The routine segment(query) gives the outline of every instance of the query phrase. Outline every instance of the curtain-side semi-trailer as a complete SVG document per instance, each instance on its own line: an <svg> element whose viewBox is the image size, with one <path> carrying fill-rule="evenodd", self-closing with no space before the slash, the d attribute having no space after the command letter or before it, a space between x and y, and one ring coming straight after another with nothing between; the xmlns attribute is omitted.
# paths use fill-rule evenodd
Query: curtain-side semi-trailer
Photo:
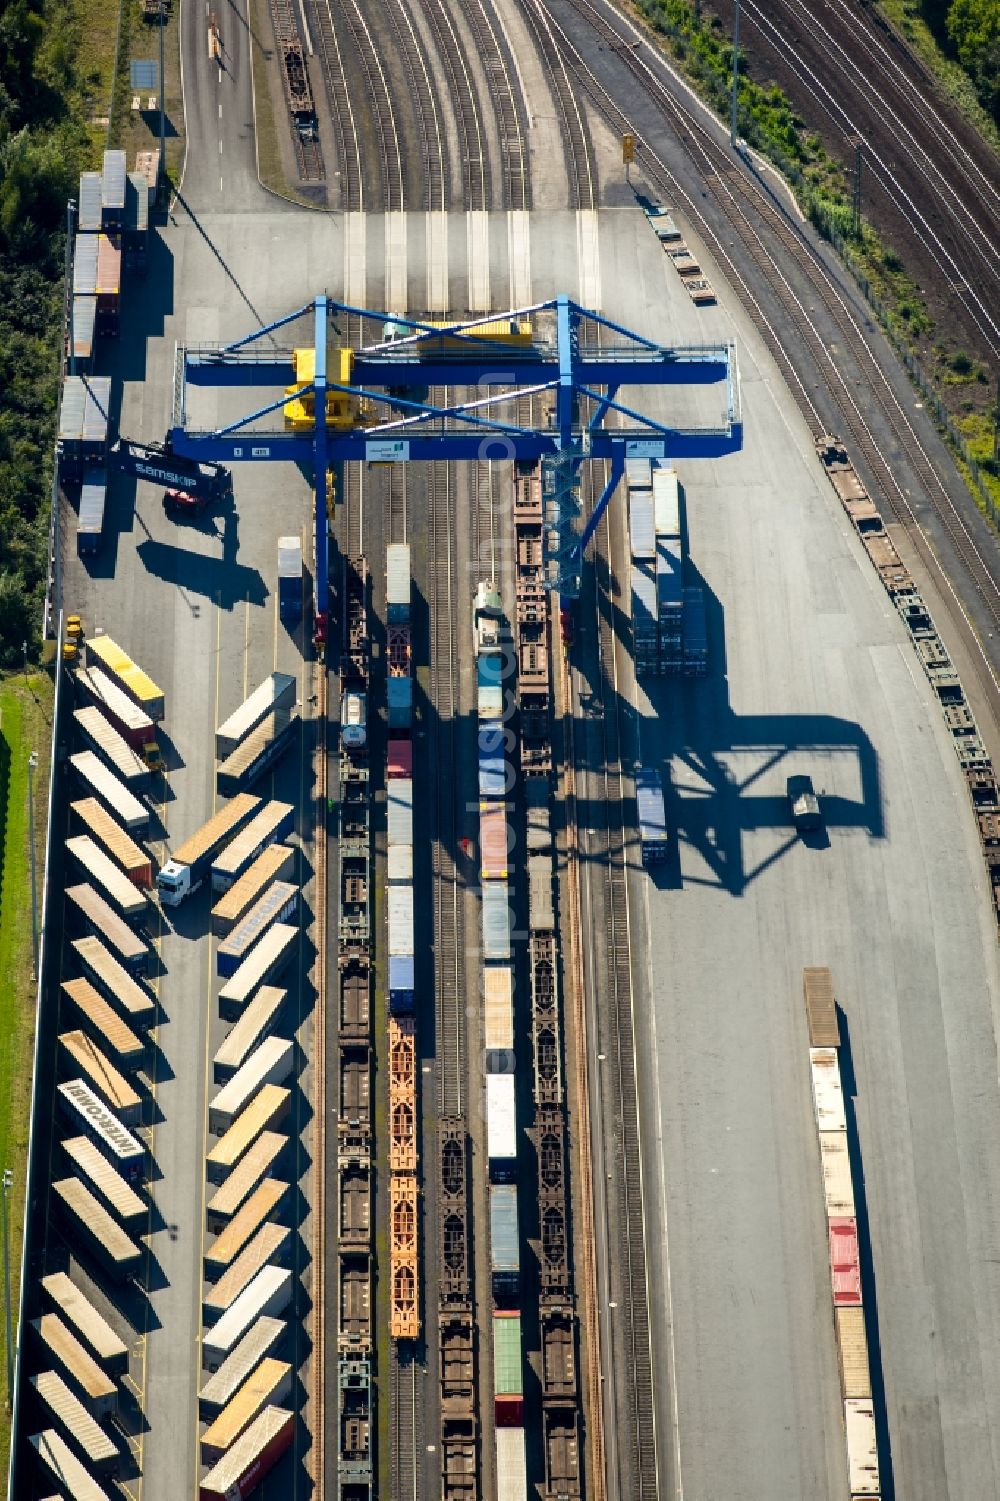
<svg viewBox="0 0 1000 1501"><path fill-rule="evenodd" d="M201 885L217 853L248 822L260 805L261 800L256 795L241 793L220 810L176 850L157 875L157 888L162 902L169 906L178 906Z"/></svg>

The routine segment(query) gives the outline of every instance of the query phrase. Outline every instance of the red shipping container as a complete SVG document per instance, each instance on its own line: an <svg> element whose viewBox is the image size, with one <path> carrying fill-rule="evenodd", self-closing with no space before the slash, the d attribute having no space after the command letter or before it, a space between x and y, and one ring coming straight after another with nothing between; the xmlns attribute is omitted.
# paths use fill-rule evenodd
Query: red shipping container
<svg viewBox="0 0 1000 1501"><path fill-rule="evenodd" d="M199 1486L199 1501L242 1501L252 1493L290 1446L294 1437L296 1420L294 1413L288 1412L286 1420L241 1474L230 1482L224 1492L203 1482ZM270 1407L264 1413L279 1411ZM212 1470L205 1478L211 1480ZM259 1422L264 1415L254 1421Z"/></svg>
<svg viewBox="0 0 1000 1501"><path fill-rule="evenodd" d="M501 803L480 802L480 815L481 879L506 879L508 875L509 846L505 804Z"/></svg>
<svg viewBox="0 0 1000 1501"><path fill-rule="evenodd" d="M387 773L389 778L412 778L412 742L406 739L390 738L388 742L388 764Z"/></svg>
<svg viewBox="0 0 1000 1501"><path fill-rule="evenodd" d="M495 1399L495 1423L497 1427L522 1427L524 1422L524 1404L522 1395L497 1395Z"/></svg>
<svg viewBox="0 0 1000 1501"><path fill-rule="evenodd" d="M829 1221L830 1262L835 1306L860 1306L862 1302L857 1224L855 1218L834 1218Z"/></svg>

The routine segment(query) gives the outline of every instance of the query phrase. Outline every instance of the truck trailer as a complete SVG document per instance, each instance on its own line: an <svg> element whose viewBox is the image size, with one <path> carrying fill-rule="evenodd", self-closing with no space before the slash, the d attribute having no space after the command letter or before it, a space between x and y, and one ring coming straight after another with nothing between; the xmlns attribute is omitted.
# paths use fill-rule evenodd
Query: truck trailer
<svg viewBox="0 0 1000 1501"><path fill-rule="evenodd" d="M252 817L262 801L254 795L242 793L222 808L176 850L157 875L157 888L162 902L169 906L178 906L201 885L219 851Z"/></svg>

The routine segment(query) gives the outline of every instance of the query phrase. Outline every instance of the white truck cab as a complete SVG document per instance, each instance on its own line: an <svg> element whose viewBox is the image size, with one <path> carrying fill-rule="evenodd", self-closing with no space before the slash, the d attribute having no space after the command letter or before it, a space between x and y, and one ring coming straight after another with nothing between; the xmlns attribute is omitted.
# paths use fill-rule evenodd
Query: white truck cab
<svg viewBox="0 0 1000 1501"><path fill-rule="evenodd" d="M179 906L199 883L192 884L190 866L179 864L173 860L168 860L157 873L156 883L161 902L169 906Z"/></svg>

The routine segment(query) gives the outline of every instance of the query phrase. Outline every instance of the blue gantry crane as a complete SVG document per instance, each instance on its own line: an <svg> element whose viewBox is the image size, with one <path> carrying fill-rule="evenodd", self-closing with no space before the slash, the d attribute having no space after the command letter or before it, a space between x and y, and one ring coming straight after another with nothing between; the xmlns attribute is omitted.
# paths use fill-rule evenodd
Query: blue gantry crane
<svg viewBox="0 0 1000 1501"><path fill-rule="evenodd" d="M443 325L361 309L323 297L228 345L178 348L172 423L165 443L168 454L214 466L243 462L294 462L313 472L315 497L315 631L318 642L325 638L328 604L327 539L328 474L332 464L353 460L374 463L486 459L542 462L548 580L567 599L578 591L582 555L631 457L710 458L736 452L742 440L737 363L732 342L667 348L563 297L497 315ZM717 384L725 389L717 423L699 428L668 427L618 398L628 387ZM192 421L192 387L282 387L279 397L223 426L201 430ZM583 521L579 493L579 468L589 459L610 462L604 489L589 519ZM338 342L337 320L351 316L377 324L382 334L380 341L351 351ZM275 335L312 313L312 350L279 345ZM534 428L517 419L519 398L544 397L545 423ZM460 391L464 399L441 404L428 399L435 390Z"/></svg>

